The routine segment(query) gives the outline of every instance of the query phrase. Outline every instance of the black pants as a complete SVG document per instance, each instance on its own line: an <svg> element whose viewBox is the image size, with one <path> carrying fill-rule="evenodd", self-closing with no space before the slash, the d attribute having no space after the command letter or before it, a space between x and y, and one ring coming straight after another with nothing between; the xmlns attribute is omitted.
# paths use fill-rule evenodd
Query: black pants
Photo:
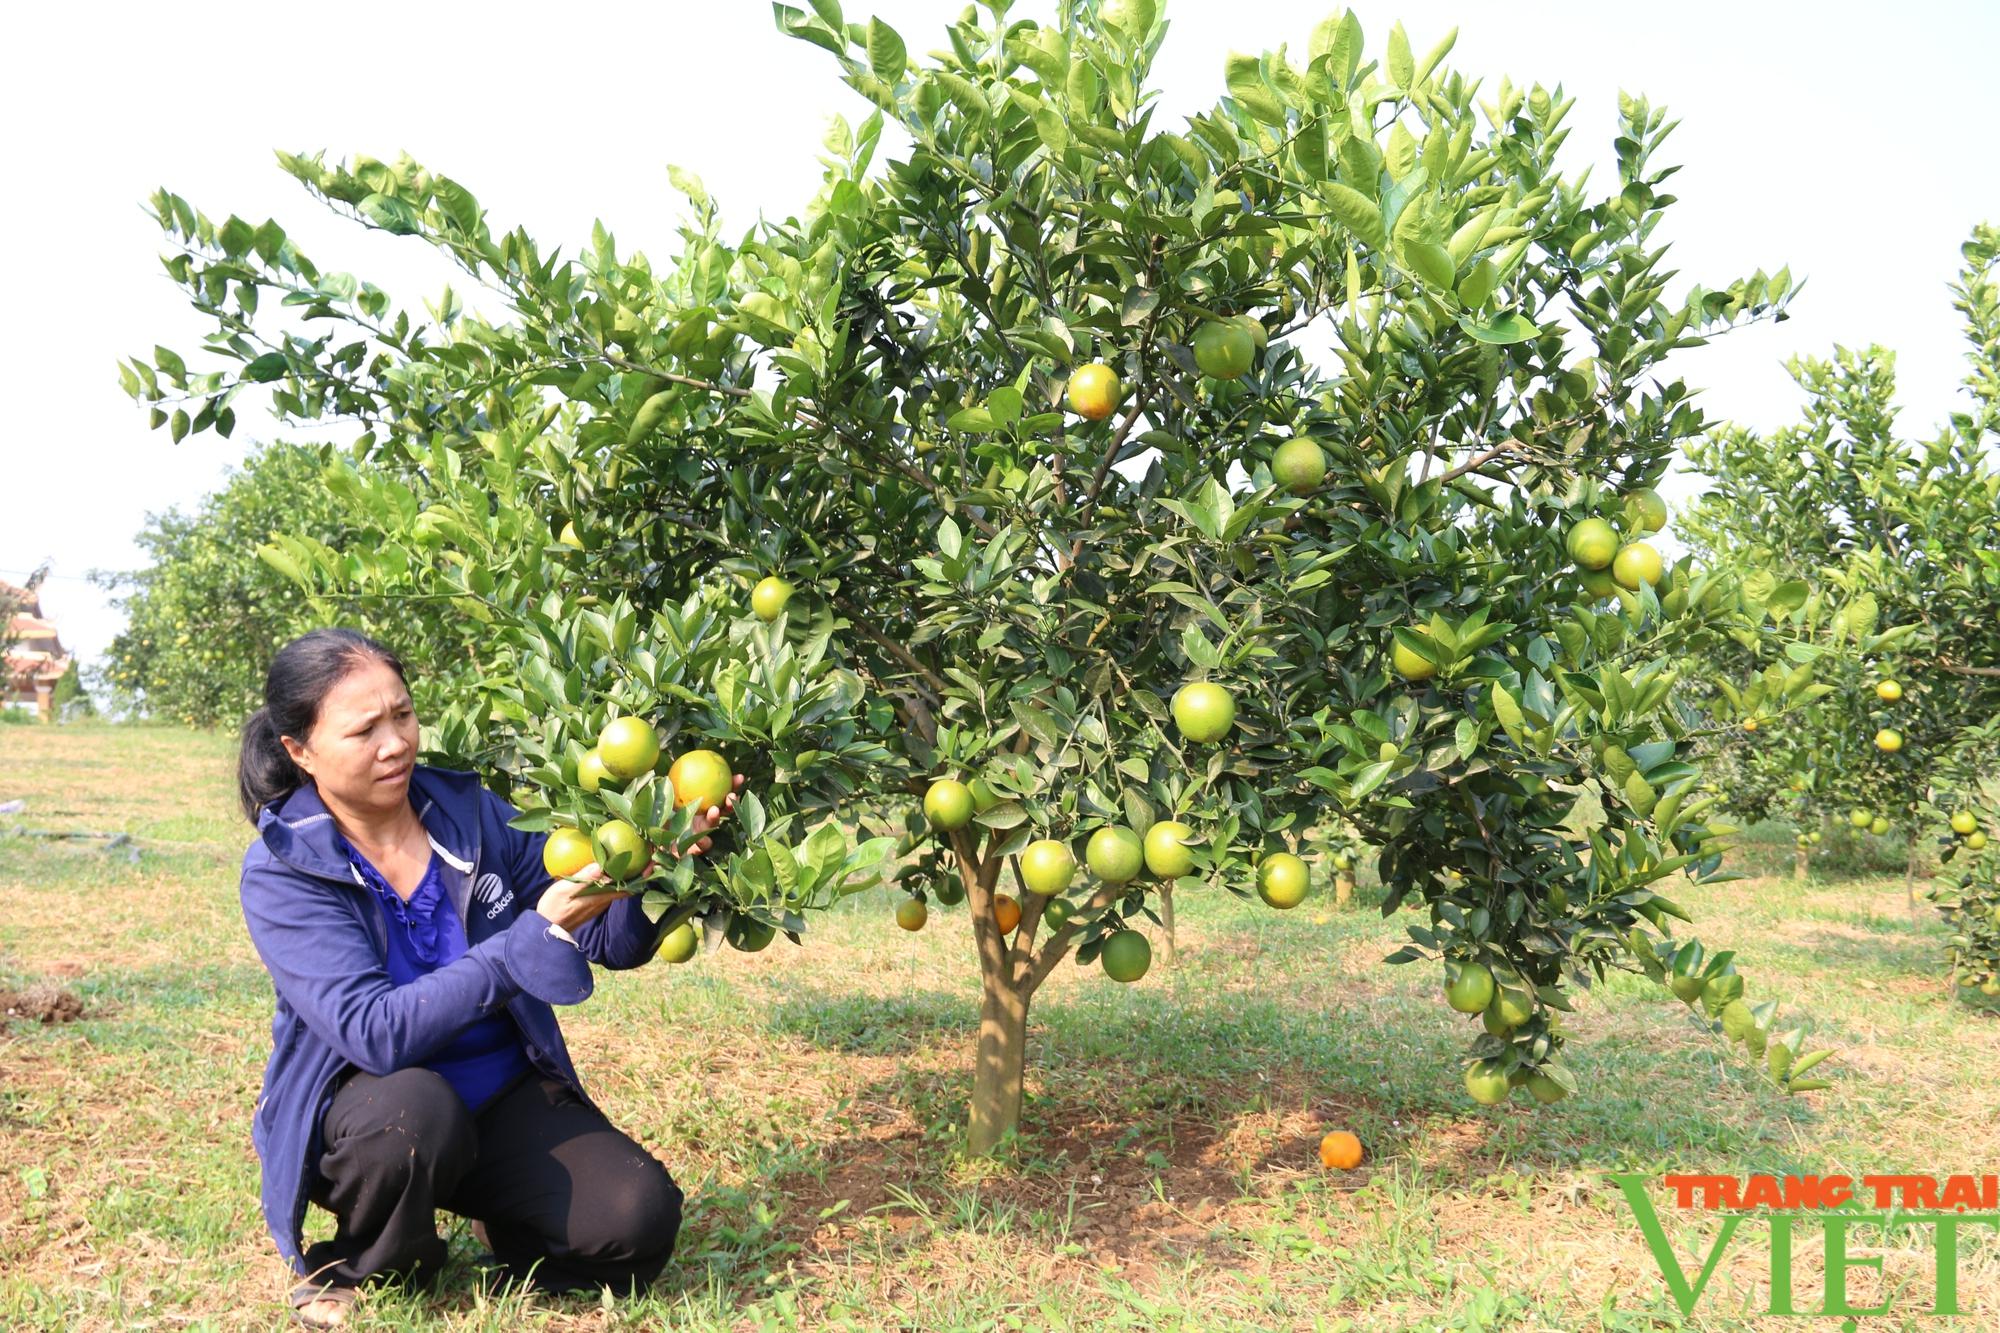
<svg viewBox="0 0 2000 1333"><path fill-rule="evenodd" d="M381 1078L355 1071L338 1088L322 1120L322 1153L310 1198L336 1215L337 1235L306 1249L306 1270L314 1284L357 1286L373 1278L393 1275L418 1284L434 1278L447 1256L433 1216L438 1207L484 1223L495 1257L507 1272L552 1292L609 1286L621 1296L651 1285L671 1257L681 1219L682 1194L665 1168L565 1084L533 1072L473 1115L446 1080L430 1070L412 1067Z"/></svg>

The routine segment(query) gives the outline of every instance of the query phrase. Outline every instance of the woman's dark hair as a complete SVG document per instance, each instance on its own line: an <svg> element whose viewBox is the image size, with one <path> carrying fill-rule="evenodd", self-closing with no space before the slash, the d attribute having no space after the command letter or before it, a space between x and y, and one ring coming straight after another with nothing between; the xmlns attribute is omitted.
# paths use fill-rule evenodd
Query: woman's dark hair
<svg viewBox="0 0 2000 1333"><path fill-rule="evenodd" d="M239 792L245 814L254 825L265 807L275 805L307 782L307 775L295 765L280 739L286 735L301 741L310 734L326 696L343 678L372 660L388 666L407 682L403 664L393 652L372 638L350 629L328 628L309 632L285 645L274 657L266 674L265 705L250 716L243 729L238 768Z"/></svg>

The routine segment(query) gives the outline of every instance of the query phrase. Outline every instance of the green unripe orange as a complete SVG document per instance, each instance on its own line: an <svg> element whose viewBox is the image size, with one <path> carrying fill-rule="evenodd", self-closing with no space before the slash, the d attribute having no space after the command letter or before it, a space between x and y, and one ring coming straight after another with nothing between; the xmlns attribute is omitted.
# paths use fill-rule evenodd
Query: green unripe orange
<svg viewBox="0 0 2000 1333"><path fill-rule="evenodd" d="M1458 1012L1470 1014L1484 1012L1492 1002L1495 991L1495 982L1491 971L1481 963L1460 964L1454 972L1448 967L1445 993L1449 1006Z"/></svg>
<svg viewBox="0 0 2000 1333"><path fill-rule="evenodd" d="M614 719L605 726L598 738L596 749L609 774L619 781L628 781L653 768L660 755L660 742L656 731L646 719L624 715Z"/></svg>
<svg viewBox="0 0 2000 1333"><path fill-rule="evenodd" d="M1128 984L1139 980L1149 968L1151 957L1150 943L1141 932L1127 928L1115 932L1106 940L1100 955L1100 962L1106 974L1113 980Z"/></svg>
<svg viewBox="0 0 2000 1333"><path fill-rule="evenodd" d="M1429 679L1437 674L1438 664L1398 642L1392 647L1392 663L1396 672L1407 680L1418 681Z"/></svg>
<svg viewBox="0 0 2000 1333"><path fill-rule="evenodd" d="M1225 737L1233 724L1236 710L1233 698L1225 688L1212 682L1192 682L1181 687L1172 698L1172 710L1176 725L1188 740L1199 743L1212 743Z"/></svg>
<svg viewBox="0 0 2000 1333"><path fill-rule="evenodd" d="M1068 888L1074 876L1075 861L1068 847L1060 841L1043 839L1030 844L1020 855L1020 873L1024 884L1030 891L1043 896L1057 895Z"/></svg>
<svg viewBox="0 0 2000 1333"><path fill-rule="evenodd" d="M1493 1059L1481 1059L1467 1068L1464 1079L1466 1091L1478 1104L1492 1106L1505 1101L1512 1089L1511 1081L1498 1061Z"/></svg>
<svg viewBox="0 0 2000 1333"><path fill-rule="evenodd" d="M1611 565L1620 547L1618 535L1609 522L1595 517L1581 520L1570 529L1566 542L1566 549L1572 560L1582 569L1590 571L1602 570Z"/></svg>
<svg viewBox="0 0 2000 1333"><path fill-rule="evenodd" d="M974 799L971 789L965 784L953 779L940 779L931 784L924 798L924 813L933 827L948 832L965 827L974 816Z"/></svg>
<svg viewBox="0 0 2000 1333"><path fill-rule="evenodd" d="M1160 821L1150 826L1143 840L1144 857L1148 869L1152 874L1164 879L1176 879L1189 873L1194 867L1194 855L1185 844L1195 838L1195 831L1187 824L1177 821Z"/></svg>
<svg viewBox="0 0 2000 1333"><path fill-rule="evenodd" d="M895 910L895 919L898 926L907 931L915 932L921 930L927 921L928 911L926 904L920 899L913 896L906 898L898 904Z"/></svg>
<svg viewBox="0 0 2000 1333"><path fill-rule="evenodd" d="M670 964L686 963L695 957L699 944L699 937L692 920L683 922L672 930L662 934L659 938L654 956Z"/></svg>
<svg viewBox="0 0 2000 1333"><path fill-rule="evenodd" d="M648 848L643 836L632 824L623 820L612 820L596 829L592 839L595 858L607 877L617 881L629 880L643 871L648 857Z"/></svg>
<svg viewBox="0 0 2000 1333"><path fill-rule="evenodd" d="M1303 901L1309 888L1310 876L1306 864L1298 857L1290 853L1278 852L1265 857L1258 868L1257 888L1260 897L1266 904L1281 910L1290 910Z"/></svg>
<svg viewBox="0 0 2000 1333"><path fill-rule="evenodd" d="M1639 541L1630 543L1619 549L1612 563L1613 576L1618 585L1635 593L1642 585L1651 586L1658 584L1664 572L1664 562L1658 551L1648 542Z"/></svg>
<svg viewBox="0 0 2000 1333"><path fill-rule="evenodd" d="M1231 321L1210 321L1203 324L1193 337L1192 348L1197 365L1203 374L1217 379L1232 380L1240 378L1250 370L1256 351L1255 341L1242 326Z"/></svg>
<svg viewBox="0 0 2000 1333"><path fill-rule="evenodd" d="M1128 827L1114 826L1097 829L1086 843L1086 864L1097 878L1109 884L1123 884L1135 879L1144 867L1144 846L1140 835Z"/></svg>
<svg viewBox="0 0 2000 1333"><path fill-rule="evenodd" d="M1628 530L1638 536L1659 531L1666 524L1667 508L1661 496L1652 488L1643 488L1627 493L1624 499L1624 510Z"/></svg>
<svg viewBox="0 0 2000 1333"><path fill-rule="evenodd" d="M795 590L792 584L778 576L768 576L757 583L752 591L751 602L753 613L761 620L768 622L775 621L783 611Z"/></svg>
<svg viewBox="0 0 2000 1333"><path fill-rule="evenodd" d="M1274 451L1271 462L1272 477L1278 484L1295 495L1306 494L1319 487L1325 478L1327 467L1324 451L1310 438L1298 437L1287 441Z"/></svg>

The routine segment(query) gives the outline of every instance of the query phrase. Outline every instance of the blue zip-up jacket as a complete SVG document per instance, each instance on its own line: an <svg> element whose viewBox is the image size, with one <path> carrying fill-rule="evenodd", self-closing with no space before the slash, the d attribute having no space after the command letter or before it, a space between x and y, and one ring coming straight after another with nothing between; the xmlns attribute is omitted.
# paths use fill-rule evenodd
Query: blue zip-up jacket
<svg viewBox="0 0 2000 1333"><path fill-rule="evenodd" d="M334 820L312 784L262 813L242 866L241 900L253 944L273 979L276 995L272 1053L253 1122L253 1140L262 1165L262 1205L268 1228L288 1263L302 1275L301 1229L321 1147L319 1123L336 1079L353 1068L380 1076L420 1063L471 1021L504 1010L519 1028L526 1056L537 1069L582 1091L551 1006L579 1003L593 992L592 961L616 970L637 967L652 957L657 931L635 897L620 900L565 941L534 908L552 879L541 862L544 835L509 828L516 811L467 773L417 766L410 779L410 798L444 867L446 895L466 925L466 955L404 986L393 985L386 970L387 928L381 904L357 878L338 844Z"/></svg>

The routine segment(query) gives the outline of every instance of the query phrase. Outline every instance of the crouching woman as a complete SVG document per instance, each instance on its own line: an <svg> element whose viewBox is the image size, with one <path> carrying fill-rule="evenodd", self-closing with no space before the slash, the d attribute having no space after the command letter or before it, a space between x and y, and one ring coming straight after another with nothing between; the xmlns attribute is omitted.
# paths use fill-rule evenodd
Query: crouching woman
<svg viewBox="0 0 2000 1333"><path fill-rule="evenodd" d="M509 828L515 811L468 774L417 766L418 725L400 661L384 646L351 630L327 629L303 635L276 654L266 679L265 706L246 723L238 768L242 802L258 833L243 861L240 897L251 937L276 989L273 1046L253 1124L266 1224L300 1281L291 1296L294 1318L312 1328L343 1324L362 1286L388 1276L419 1284L435 1277L447 1256L434 1213L441 1208L469 1219L501 1269L551 1291L609 1287L624 1295L651 1285L673 1254L683 1195L664 1166L611 1124L581 1089L552 1006L577 1004L592 994L591 964L633 969L653 956L657 931L632 894L583 891L594 866L572 881L553 881L541 863L543 836ZM309 1201L333 1213L335 1236L302 1249L302 1226ZM697 836L721 821L720 807L702 813Z"/></svg>

